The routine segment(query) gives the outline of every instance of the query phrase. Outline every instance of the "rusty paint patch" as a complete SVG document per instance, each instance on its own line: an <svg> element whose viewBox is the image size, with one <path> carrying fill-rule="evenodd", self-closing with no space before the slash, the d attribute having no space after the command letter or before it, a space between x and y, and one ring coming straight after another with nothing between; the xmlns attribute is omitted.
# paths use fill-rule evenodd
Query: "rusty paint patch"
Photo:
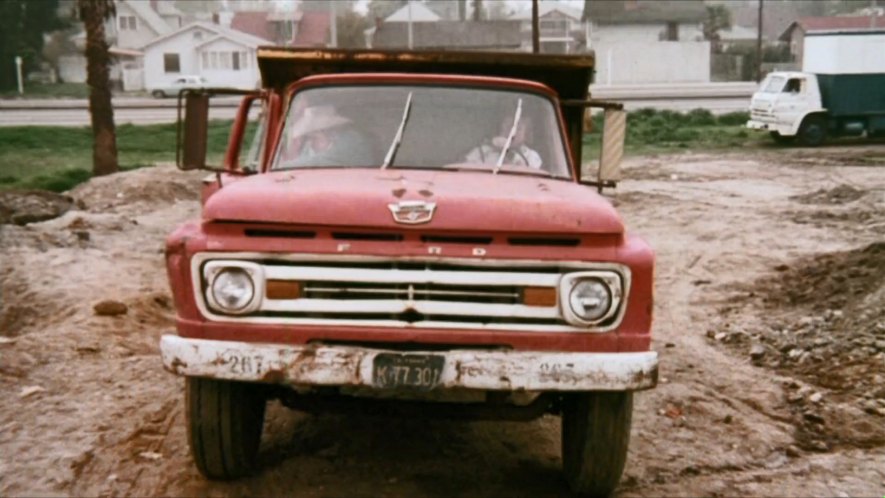
<svg viewBox="0 0 885 498"><path fill-rule="evenodd" d="M183 361L180 358L174 357L170 364L170 368L171 372L177 375L182 375L184 370L188 367L187 363Z"/></svg>
<svg viewBox="0 0 885 498"><path fill-rule="evenodd" d="M433 192L429 190L425 189L422 189L418 191L419 194L425 197L429 197L433 196Z"/></svg>
<svg viewBox="0 0 885 498"><path fill-rule="evenodd" d="M392 195L397 198L402 198L402 196L406 193L406 189L402 188L397 188L399 189L395 189L392 191Z"/></svg>
<svg viewBox="0 0 885 498"><path fill-rule="evenodd" d="M275 369L271 369L264 374L260 380L262 382L266 383L279 384L284 383L286 378L285 373L281 370Z"/></svg>

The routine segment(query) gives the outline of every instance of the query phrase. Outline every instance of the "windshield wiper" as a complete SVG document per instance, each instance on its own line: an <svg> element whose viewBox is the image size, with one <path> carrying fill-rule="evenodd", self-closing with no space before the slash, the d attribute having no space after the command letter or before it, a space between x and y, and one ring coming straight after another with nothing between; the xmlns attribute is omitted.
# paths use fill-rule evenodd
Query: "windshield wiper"
<svg viewBox="0 0 885 498"><path fill-rule="evenodd" d="M381 166L381 169L385 169L392 164L399 147L402 140L404 129L410 114L412 98L412 91L408 95L407 100L404 107L402 119L393 141L390 146L385 156L384 162Z"/></svg>
<svg viewBox="0 0 885 498"><path fill-rule="evenodd" d="M497 174L502 166L505 157L511 145L514 136L516 132L519 121L521 117L522 109L522 99L519 98L512 126L504 146L493 170L493 174Z"/></svg>

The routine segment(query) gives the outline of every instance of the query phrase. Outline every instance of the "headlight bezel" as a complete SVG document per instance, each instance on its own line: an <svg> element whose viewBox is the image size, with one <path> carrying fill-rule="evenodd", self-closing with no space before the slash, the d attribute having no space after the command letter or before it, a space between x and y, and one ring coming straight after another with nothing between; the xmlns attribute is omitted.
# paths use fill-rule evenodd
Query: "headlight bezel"
<svg viewBox="0 0 885 498"><path fill-rule="evenodd" d="M265 279L262 267L256 263L244 261L213 260L206 263L203 268L203 295L209 308L216 312L228 315L244 315L257 310L260 306L265 293ZM230 309L220 304L216 299L212 290L216 279L224 272L229 270L239 270L245 272L251 280L253 288L253 295L244 307L239 309Z"/></svg>
<svg viewBox="0 0 885 498"><path fill-rule="evenodd" d="M624 277L618 272L611 270L595 270L567 273L561 278L559 288L559 303L561 313L564 319L572 325L591 328L604 326L610 322L617 322L622 314L625 288ZM607 286L611 301L608 309L601 317L591 320L587 320L573 311L570 301L572 293L578 284L588 280L596 280Z"/></svg>

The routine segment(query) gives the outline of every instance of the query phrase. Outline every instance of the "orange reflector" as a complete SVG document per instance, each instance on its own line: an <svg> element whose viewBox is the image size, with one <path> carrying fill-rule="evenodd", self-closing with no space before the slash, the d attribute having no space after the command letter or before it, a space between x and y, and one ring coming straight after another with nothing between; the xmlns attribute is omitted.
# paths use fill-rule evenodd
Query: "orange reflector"
<svg viewBox="0 0 885 498"><path fill-rule="evenodd" d="M266 280L266 297L269 299L298 299L301 295L301 284L295 281L281 280Z"/></svg>
<svg viewBox="0 0 885 498"><path fill-rule="evenodd" d="M523 304L529 306L538 306L551 307L557 305L557 290L553 287L525 287L523 290Z"/></svg>

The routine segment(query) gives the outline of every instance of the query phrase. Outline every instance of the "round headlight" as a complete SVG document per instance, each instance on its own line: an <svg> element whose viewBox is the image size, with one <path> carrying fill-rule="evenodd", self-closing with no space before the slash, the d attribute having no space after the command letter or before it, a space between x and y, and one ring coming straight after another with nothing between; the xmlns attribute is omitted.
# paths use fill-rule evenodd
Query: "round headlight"
<svg viewBox="0 0 885 498"><path fill-rule="evenodd" d="M612 304L612 298L611 291L605 283L595 278L578 281L573 287L569 296L569 304L572 311L577 317L584 321L591 322L598 320L605 316L608 312Z"/></svg>
<svg viewBox="0 0 885 498"><path fill-rule="evenodd" d="M211 289L212 297L223 312L234 313L244 310L251 303L255 293L255 285L250 275L243 268L228 268L220 271L212 282Z"/></svg>

